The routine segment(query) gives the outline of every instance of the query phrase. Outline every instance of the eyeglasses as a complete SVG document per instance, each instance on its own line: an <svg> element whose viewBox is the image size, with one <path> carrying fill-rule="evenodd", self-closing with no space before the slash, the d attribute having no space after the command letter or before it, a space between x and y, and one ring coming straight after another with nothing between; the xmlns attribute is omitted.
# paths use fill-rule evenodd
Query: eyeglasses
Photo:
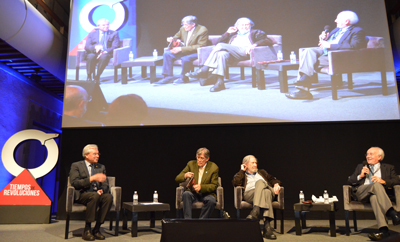
<svg viewBox="0 0 400 242"><path fill-rule="evenodd" d="M192 26L194 24L186 23L182 23L181 25L186 27L187 26Z"/></svg>
<svg viewBox="0 0 400 242"><path fill-rule="evenodd" d="M96 156L100 156L102 154L98 153L92 153L92 155Z"/></svg>

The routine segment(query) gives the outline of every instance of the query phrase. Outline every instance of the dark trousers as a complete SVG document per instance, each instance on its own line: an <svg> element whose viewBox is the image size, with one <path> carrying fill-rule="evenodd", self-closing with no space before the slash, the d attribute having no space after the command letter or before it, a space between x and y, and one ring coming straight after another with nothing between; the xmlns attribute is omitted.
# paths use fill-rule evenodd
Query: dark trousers
<svg viewBox="0 0 400 242"><path fill-rule="evenodd" d="M198 58L197 53L185 55L181 54L183 53L174 54L169 51L165 51L163 55L163 69L162 74L168 76L173 76L173 62L176 60L180 59L182 62L182 71L180 77L182 77L191 70L193 69L193 61L197 59Z"/></svg>
<svg viewBox="0 0 400 242"><path fill-rule="evenodd" d="M100 195L96 192L85 192L80 195L80 197L77 202L82 204L86 206L86 210L85 221L88 222L93 222L95 221L101 224L104 223L106 216L110 210L111 206L112 206L113 198L111 194L107 193ZM97 212L97 220L95 219L96 217L96 210Z"/></svg>
<svg viewBox="0 0 400 242"><path fill-rule="evenodd" d="M183 204L183 208L184 218L187 219L191 219L192 217L192 204L195 202L203 202L204 204L201 210L200 219L209 218L214 209L216 205L216 199L214 196L210 195L204 197L200 194L197 193L193 194L193 193L189 191L185 191L182 196Z"/></svg>
<svg viewBox="0 0 400 242"><path fill-rule="evenodd" d="M97 54L89 53L87 56L87 66L86 64L87 73L88 77L92 75L95 71L97 64L98 66L98 67L96 76L92 76L97 80L99 80L101 75L108 64L110 59L112 58L111 54L109 53L101 55L99 59L97 59Z"/></svg>

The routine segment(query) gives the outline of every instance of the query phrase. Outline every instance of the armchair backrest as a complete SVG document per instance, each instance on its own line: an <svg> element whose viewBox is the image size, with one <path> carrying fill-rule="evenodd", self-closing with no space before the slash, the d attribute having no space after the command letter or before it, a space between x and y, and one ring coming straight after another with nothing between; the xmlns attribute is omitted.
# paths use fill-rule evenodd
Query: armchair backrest
<svg viewBox="0 0 400 242"><path fill-rule="evenodd" d="M385 48L384 42L384 38L383 37L371 36L366 36L367 42L368 40L367 44L367 48Z"/></svg>
<svg viewBox="0 0 400 242"><path fill-rule="evenodd" d="M132 45L132 39L130 38L126 38L128 39L120 39L120 43L119 47L127 47L125 46L131 47Z"/></svg>

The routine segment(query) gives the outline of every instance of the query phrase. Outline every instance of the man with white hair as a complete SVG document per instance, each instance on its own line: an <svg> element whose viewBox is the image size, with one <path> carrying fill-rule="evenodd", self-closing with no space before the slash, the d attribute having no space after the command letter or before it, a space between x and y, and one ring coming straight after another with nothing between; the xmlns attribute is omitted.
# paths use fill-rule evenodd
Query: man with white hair
<svg viewBox="0 0 400 242"><path fill-rule="evenodd" d="M233 64L241 61L250 59L250 52L257 46L265 46L274 44L267 36L265 32L257 29L252 29L254 23L249 18L243 17L237 20L234 26L228 28L228 30L217 40L218 44L216 45L207 59L203 67L193 73L188 73L186 76L196 78L207 78L216 79L216 83L210 90L210 92L217 92L225 89L224 81L225 71L228 64L229 63ZM209 72L210 70L213 76L209 77Z"/></svg>
<svg viewBox="0 0 400 242"><path fill-rule="evenodd" d="M265 170L261 169L257 170L257 159L252 155L248 155L243 158L240 171L234 175L232 182L234 187L241 186L244 188L243 195L244 200L253 204L253 209L247 217L247 219L260 219L260 216L264 218L263 238L275 240L276 236L274 233L270 223L274 218L272 202L276 195L279 194L281 182Z"/></svg>
<svg viewBox="0 0 400 242"><path fill-rule="evenodd" d="M362 28L355 26L358 22L358 17L355 12L346 10L339 13L335 21L337 26L333 31L329 33L325 31L322 32L319 37L319 47L311 48L305 48L299 59L299 69L297 81L295 83L296 87L298 91L286 94L287 97L291 99L313 99L313 95L308 91L312 84L312 80L316 70L320 69L322 66L326 66L329 64L327 52L335 50L351 50L365 48L367 47L366 34Z"/></svg>
<svg viewBox="0 0 400 242"><path fill-rule="evenodd" d="M113 198L109 191L109 186L106 174L106 169L104 165L98 163L100 154L97 145L93 144L88 144L83 149L82 153L84 160L72 163L70 173L70 180L71 184L75 189L74 197L76 202L86 205L85 226L82 236L83 239L89 241L94 241L95 239L104 240L105 236L100 233L100 227L104 222L107 214L112 206ZM91 230L91 223L96 221L95 227Z"/></svg>
<svg viewBox="0 0 400 242"><path fill-rule="evenodd" d="M400 180L393 165L381 163L384 157L384 153L382 149L378 147L371 147L366 154L366 162L358 165L353 174L349 177L348 182L352 185L354 194L358 201L372 204L371 205L379 228L379 233L373 233L369 234L369 238L374 241L378 241L390 236L389 235L388 225L386 220L386 216L391 218L394 225L400 224L400 219L397 213L392 206L392 203L389 197L394 196L393 191L393 185L400 185Z"/></svg>

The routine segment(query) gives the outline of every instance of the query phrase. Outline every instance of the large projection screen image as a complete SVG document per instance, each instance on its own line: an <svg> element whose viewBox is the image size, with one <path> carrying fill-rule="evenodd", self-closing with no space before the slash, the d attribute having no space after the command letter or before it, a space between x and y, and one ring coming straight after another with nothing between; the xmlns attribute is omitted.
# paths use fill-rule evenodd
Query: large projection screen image
<svg viewBox="0 0 400 242"><path fill-rule="evenodd" d="M392 120L399 119L399 102L384 0L295 0L201 1L161 1L121 0L105 1L73 0L72 5L64 105L63 128L78 127L180 125L298 122ZM289 61L291 53L296 54L294 62ZM306 73L306 81L297 80ZM282 59L277 59L282 52Z"/></svg>

